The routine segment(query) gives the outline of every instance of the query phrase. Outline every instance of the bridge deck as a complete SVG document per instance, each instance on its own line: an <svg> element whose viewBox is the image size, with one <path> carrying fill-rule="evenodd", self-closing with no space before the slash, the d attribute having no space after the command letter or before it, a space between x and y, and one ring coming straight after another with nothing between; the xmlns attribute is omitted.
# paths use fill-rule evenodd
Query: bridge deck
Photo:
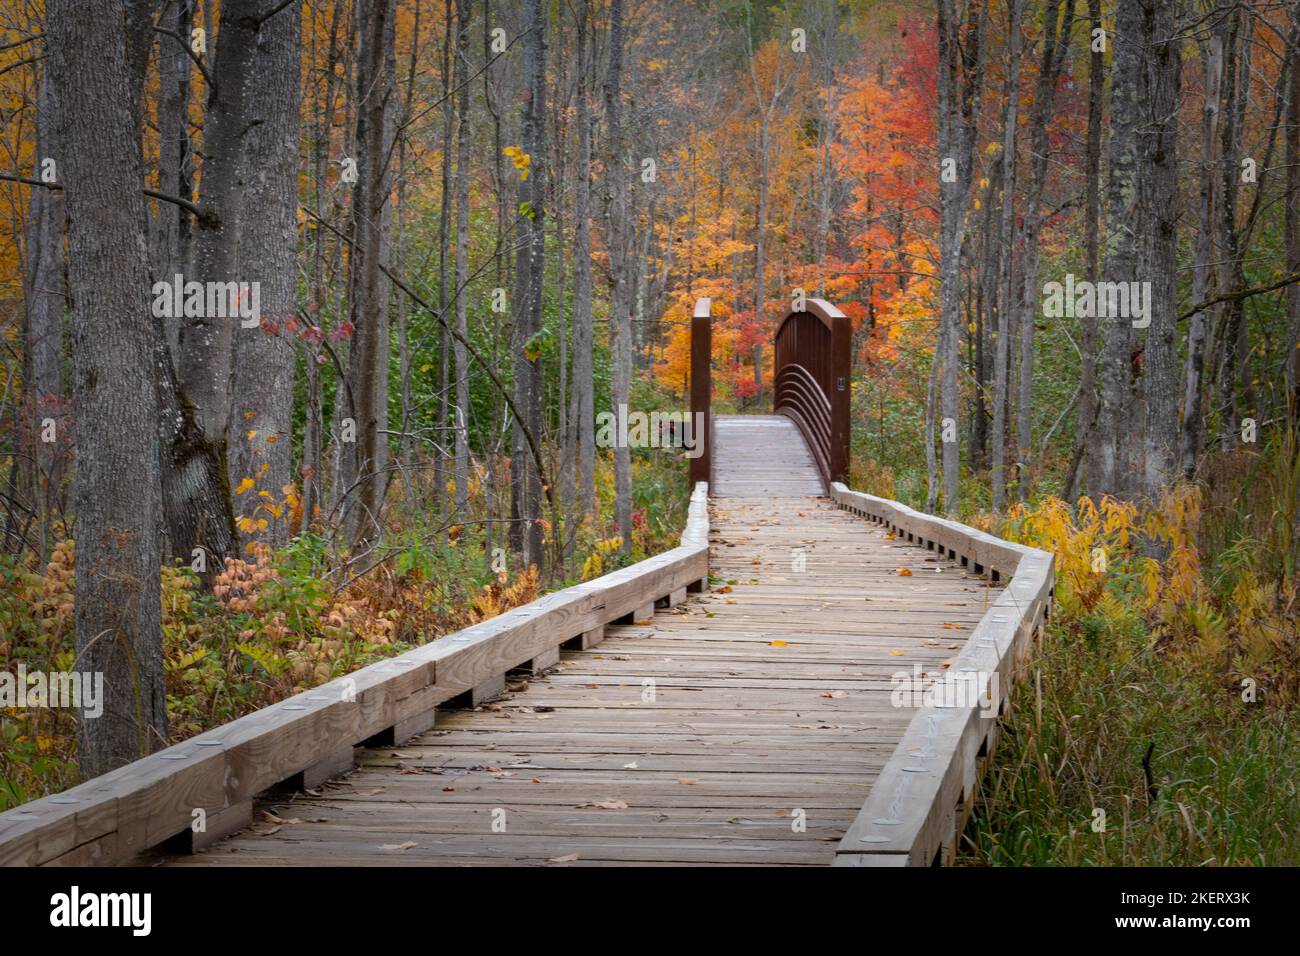
<svg viewBox="0 0 1300 956"><path fill-rule="evenodd" d="M585 652L566 652L551 674L522 681L502 699L479 709L439 713L437 728L401 747L361 751L358 770L311 793L264 805L271 817L194 857L171 858L179 864L510 864L543 865L639 864L826 865L913 713L890 706L890 674L916 665L935 673L958 651L993 597L986 581L925 550L895 539L829 502L797 429L780 418L719 418L710 557L713 591L655 615L653 622L607 627L605 642Z"/></svg>

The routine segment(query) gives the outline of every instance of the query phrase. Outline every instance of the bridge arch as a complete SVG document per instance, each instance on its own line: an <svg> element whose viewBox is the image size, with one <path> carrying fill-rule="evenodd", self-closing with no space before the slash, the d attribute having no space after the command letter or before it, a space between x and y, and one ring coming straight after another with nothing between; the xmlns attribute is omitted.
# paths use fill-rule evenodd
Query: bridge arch
<svg viewBox="0 0 1300 956"><path fill-rule="evenodd" d="M804 309L790 311L778 326L774 339L774 388L773 411L794 421L805 439L828 489L833 482L846 482L848 475L850 429L851 321L840 309L822 298L808 298Z"/></svg>
<svg viewBox="0 0 1300 956"><path fill-rule="evenodd" d="M804 437L828 492L833 482L847 482L849 466L852 341L851 321L838 307L821 298L808 298L802 310L791 310L778 326L774 338L773 412L791 419ZM690 410L704 422L703 449L690 463L691 482L711 480L714 455L714 437L711 404L711 299L699 298L691 318Z"/></svg>

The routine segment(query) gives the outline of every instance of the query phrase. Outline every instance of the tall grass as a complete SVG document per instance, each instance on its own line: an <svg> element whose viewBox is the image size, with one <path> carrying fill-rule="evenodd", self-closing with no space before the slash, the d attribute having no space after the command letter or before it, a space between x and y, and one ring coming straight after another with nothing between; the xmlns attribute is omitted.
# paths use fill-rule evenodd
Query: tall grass
<svg viewBox="0 0 1300 956"><path fill-rule="evenodd" d="M1260 452L1240 451L1210 459L1198 486L1175 489L1166 501L1149 508L1083 501L1075 510L1054 499L983 522L988 528L1053 551L1058 559L1057 613L1012 695L1011 713L958 850L964 865L1296 865L1300 863L1300 634L1297 624L1296 502L1300 484L1300 453L1295 434L1282 428ZM1097 574L1088 559L1098 548L1110 558L1106 572Z"/></svg>

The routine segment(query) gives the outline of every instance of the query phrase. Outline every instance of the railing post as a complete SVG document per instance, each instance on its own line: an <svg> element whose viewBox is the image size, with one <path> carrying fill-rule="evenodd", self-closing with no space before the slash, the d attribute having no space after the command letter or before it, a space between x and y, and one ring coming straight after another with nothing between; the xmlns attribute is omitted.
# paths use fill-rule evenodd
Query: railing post
<svg viewBox="0 0 1300 956"><path fill-rule="evenodd" d="M850 318L837 309L831 320L831 361L832 379L829 397L831 409L830 446L829 452L830 480L847 483L848 479L850 443L850 408L851 390L852 328Z"/></svg>
<svg viewBox="0 0 1300 956"><path fill-rule="evenodd" d="M713 427L711 408L711 299L703 297L696 302L691 322L690 405L693 426L703 422L695 437L699 453L690 460L690 478L692 486L701 481L711 482L711 474Z"/></svg>

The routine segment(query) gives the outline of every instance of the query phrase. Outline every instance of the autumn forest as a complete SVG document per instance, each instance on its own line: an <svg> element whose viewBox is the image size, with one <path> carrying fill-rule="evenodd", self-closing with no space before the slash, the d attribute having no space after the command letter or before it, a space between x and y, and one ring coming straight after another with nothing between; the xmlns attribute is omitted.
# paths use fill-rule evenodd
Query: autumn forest
<svg viewBox="0 0 1300 956"><path fill-rule="evenodd" d="M1300 3L1264 0L0 0L0 670L104 673L103 719L0 699L0 812L61 790L364 667L677 547L690 509L689 441L610 441L609 415L689 410L693 314L710 299L713 414L771 416L777 389L774 332L807 299L831 302L850 319L848 486L1052 554L1056 603L1012 702L1015 725L991 760L954 858L964 864L1300 864L1300 736L1300 230ZM746 582L708 578L735 603Z"/></svg>

